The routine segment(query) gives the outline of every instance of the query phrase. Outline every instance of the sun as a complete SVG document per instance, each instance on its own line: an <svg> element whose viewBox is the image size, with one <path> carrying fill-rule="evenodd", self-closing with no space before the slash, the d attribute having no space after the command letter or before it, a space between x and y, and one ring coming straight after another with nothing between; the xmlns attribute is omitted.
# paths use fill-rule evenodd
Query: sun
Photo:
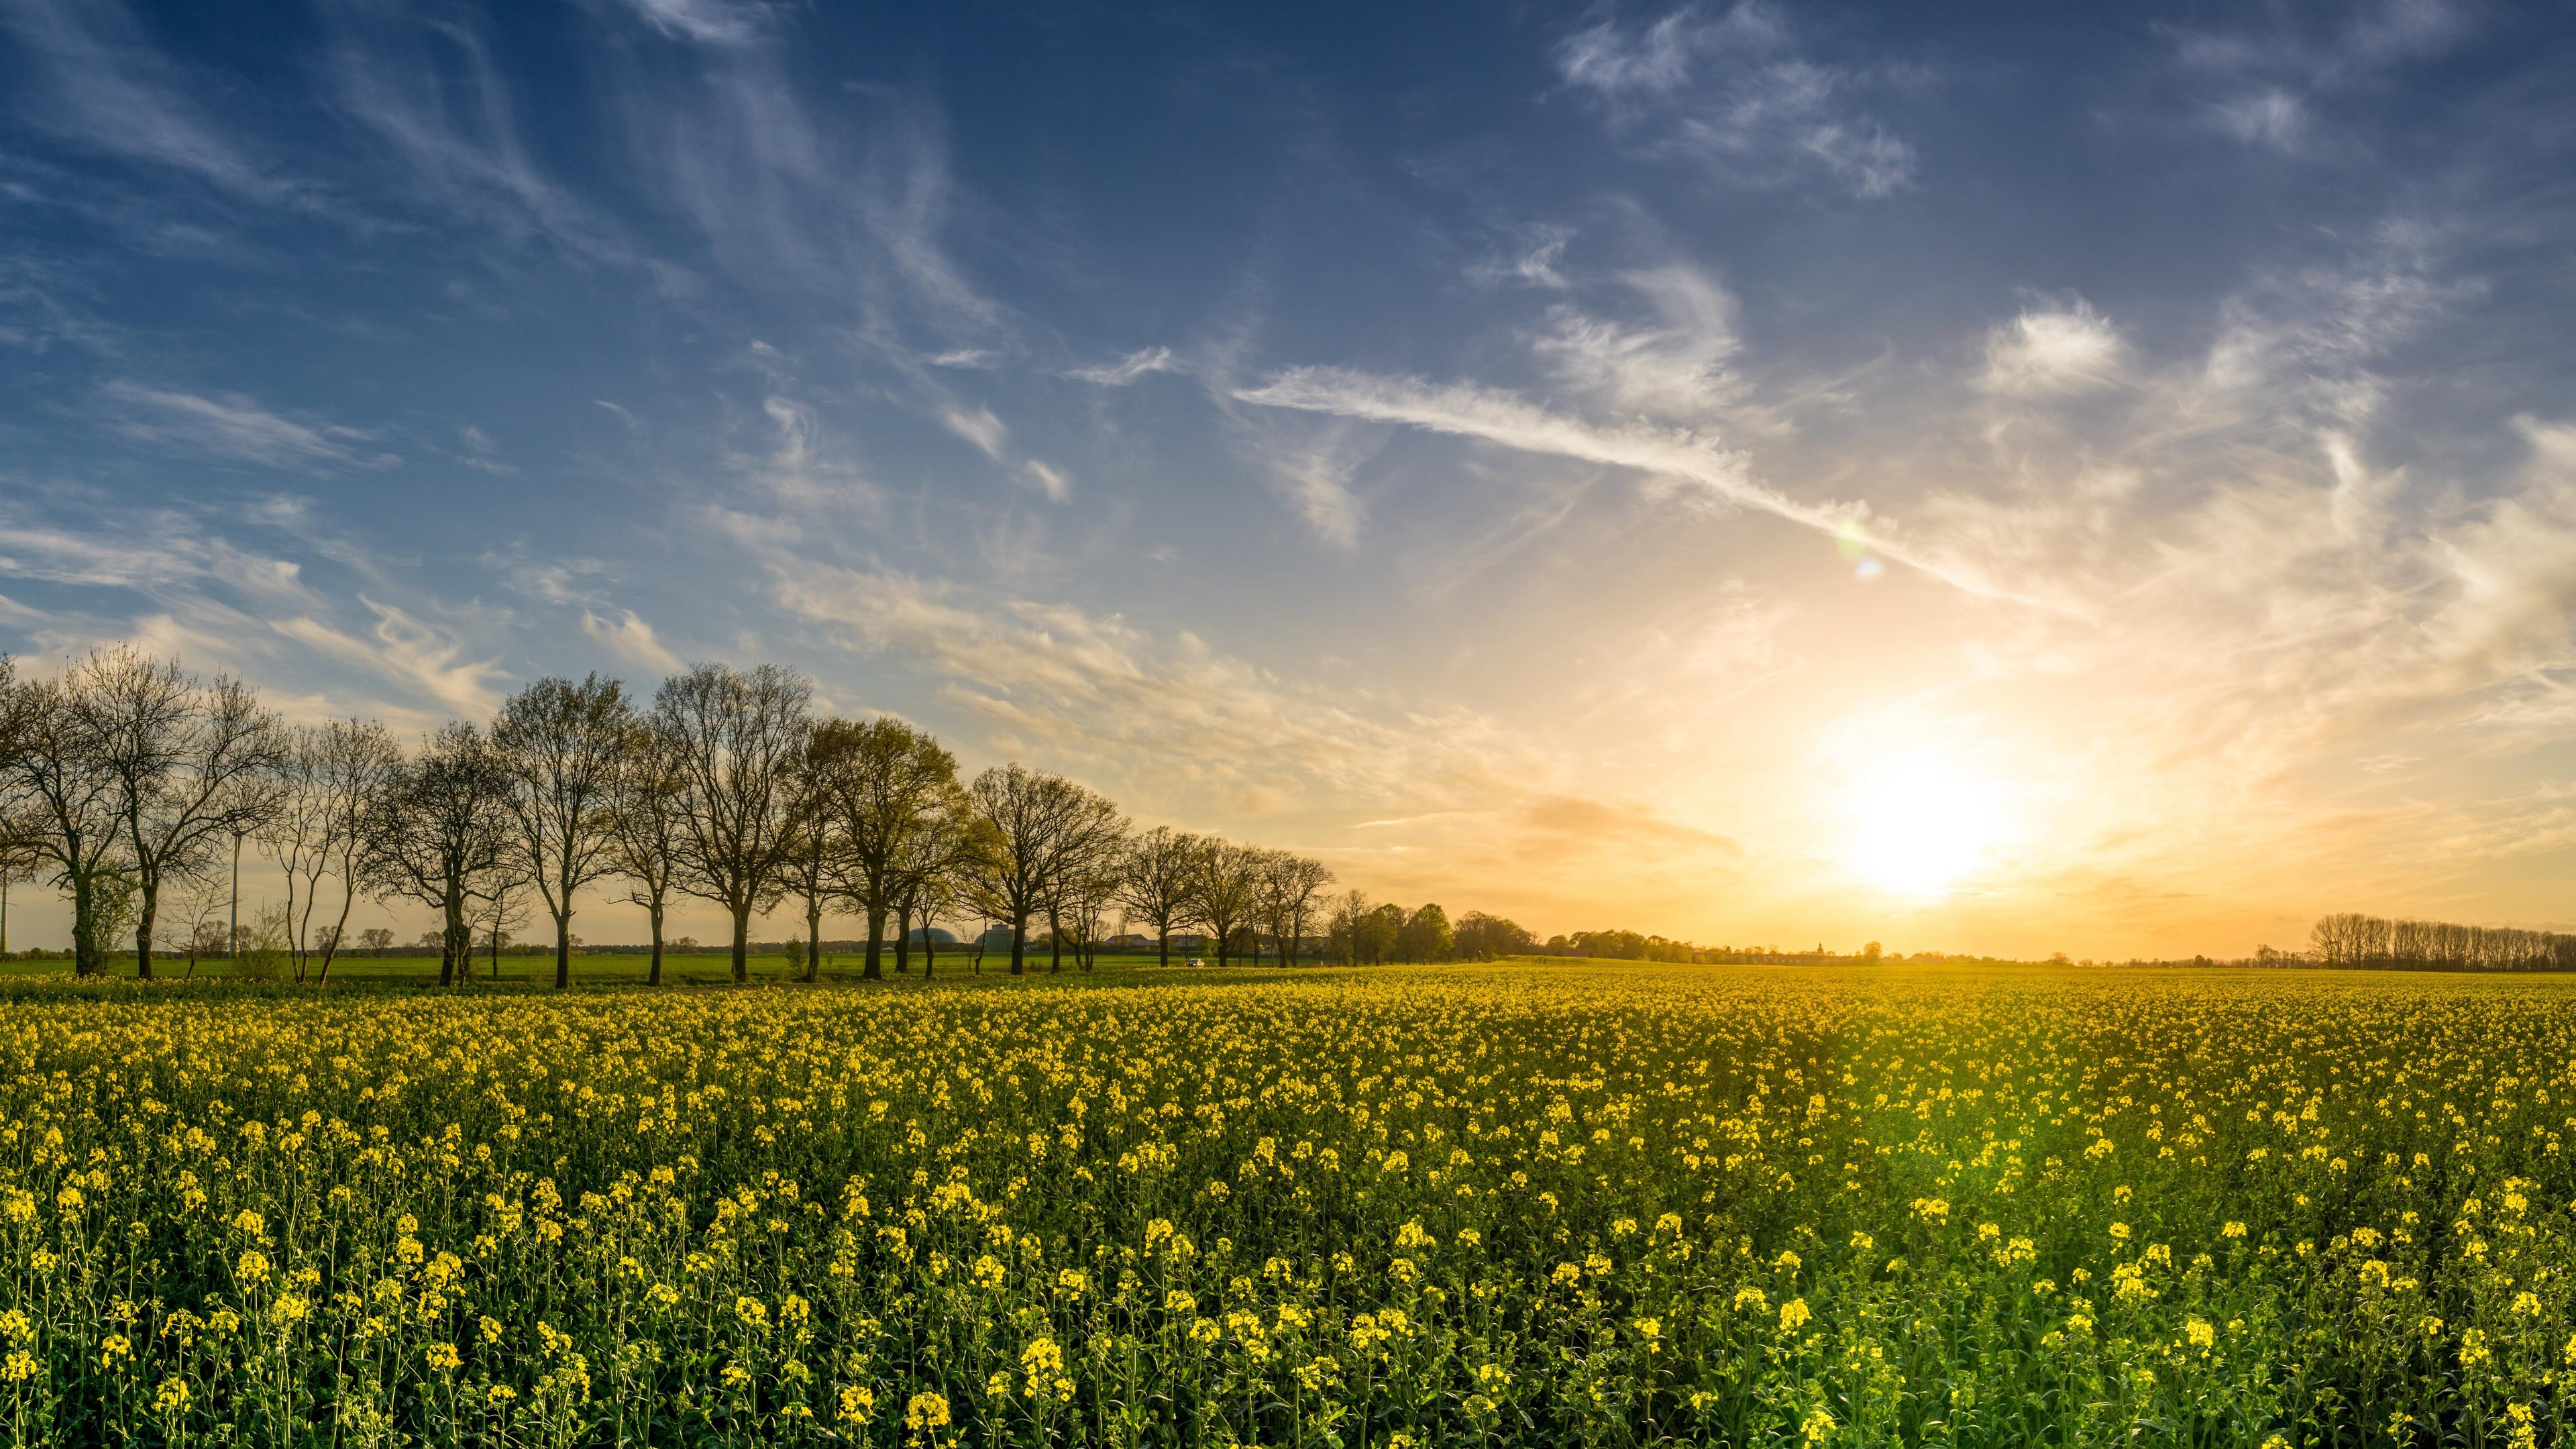
<svg viewBox="0 0 2576 1449"><path fill-rule="evenodd" d="M1907 764L1864 778L1852 793L1855 820L1849 865L1883 889L1906 896L1943 894L1980 867L2000 832L2000 816L1991 786L1934 765Z"/></svg>

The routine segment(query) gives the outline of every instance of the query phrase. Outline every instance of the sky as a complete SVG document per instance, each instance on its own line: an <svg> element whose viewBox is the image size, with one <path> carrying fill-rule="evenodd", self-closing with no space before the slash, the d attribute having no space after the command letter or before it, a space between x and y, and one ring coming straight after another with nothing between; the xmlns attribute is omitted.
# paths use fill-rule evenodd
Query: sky
<svg viewBox="0 0 2576 1449"><path fill-rule="evenodd" d="M1375 898L1505 914L1540 933L1620 927L1719 944L2148 957L2300 946L2317 914L2343 910L2570 929L2576 910L2576 13L2561 5L802 4L717 0L131 5L103 0L0 0L0 645L36 672L119 638L254 681L291 720L372 715L411 739L547 675L618 674L642 694L686 661L777 661L807 672L829 711L895 714L937 732L971 769L1016 759L1099 787L1136 818L1309 852ZM68 935L41 890L19 889L16 946ZM590 940L642 939L640 914L594 902L574 924Z"/></svg>

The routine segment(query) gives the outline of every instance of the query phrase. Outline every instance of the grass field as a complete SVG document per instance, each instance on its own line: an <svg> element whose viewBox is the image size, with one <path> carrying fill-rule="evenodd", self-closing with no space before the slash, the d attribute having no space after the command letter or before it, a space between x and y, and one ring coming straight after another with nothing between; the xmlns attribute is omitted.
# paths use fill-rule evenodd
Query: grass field
<svg viewBox="0 0 2576 1449"><path fill-rule="evenodd" d="M2556 979L1612 966L1559 962L1180 980L1152 971L892 989L306 994L17 983L0 1000L0 1429L23 1443L1646 1444L2567 1444L2576 1404L2568 1134L2576 1129L2576 998Z"/></svg>

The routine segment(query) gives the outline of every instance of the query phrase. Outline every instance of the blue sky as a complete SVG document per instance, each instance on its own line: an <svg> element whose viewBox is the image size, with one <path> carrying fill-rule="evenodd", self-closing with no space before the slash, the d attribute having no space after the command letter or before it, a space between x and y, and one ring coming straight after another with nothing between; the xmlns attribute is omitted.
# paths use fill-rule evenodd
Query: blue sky
<svg viewBox="0 0 2576 1449"><path fill-rule="evenodd" d="M776 659L810 671L833 709L891 711L940 731L975 766L1015 757L1089 779L1140 817L1312 850L1374 894L1505 911L1544 931L1618 924L1698 938L2116 955L2295 944L2326 909L2566 925L2576 846L2576 395L2575 23L2547 6L811 6L666 0L480 5L0 5L0 645L37 661L122 637L256 679L295 718L372 713L414 732L548 673L610 670L646 686L683 659Z"/></svg>

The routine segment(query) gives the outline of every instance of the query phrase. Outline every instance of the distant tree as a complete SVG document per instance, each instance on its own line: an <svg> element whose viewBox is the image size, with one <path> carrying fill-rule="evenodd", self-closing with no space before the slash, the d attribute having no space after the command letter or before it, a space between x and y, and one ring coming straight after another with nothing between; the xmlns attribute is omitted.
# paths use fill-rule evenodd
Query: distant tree
<svg viewBox="0 0 2576 1449"><path fill-rule="evenodd" d="M1882 942L1870 941L1862 948L1861 959L1865 962L1874 965L1881 961L1883 952Z"/></svg>
<svg viewBox="0 0 2576 1449"><path fill-rule="evenodd" d="M93 653L67 670L61 703L84 750L113 778L111 806L124 829L122 850L136 890L133 930L138 978L151 979L151 942L164 885L183 881L210 865L220 839L261 826L276 807L275 773L285 758L286 737L277 716L259 705L255 688L225 675L206 685L183 673L176 660L157 660L125 644Z"/></svg>
<svg viewBox="0 0 2576 1449"><path fill-rule="evenodd" d="M970 902L1012 928L1011 975L1026 975L1027 921L1043 907L1053 874L1059 868L1067 836L1080 836L1095 813L1093 793L1061 777L1012 765L985 770L967 788L983 847L968 864L966 878Z"/></svg>
<svg viewBox="0 0 2576 1449"><path fill-rule="evenodd" d="M899 903L919 897L948 866L945 844L968 807L954 757L927 733L894 718L861 722L830 720L818 728L812 754L822 767L820 806L836 839L833 850L840 889L869 921L863 980L883 980L884 927Z"/></svg>
<svg viewBox="0 0 2576 1449"><path fill-rule="evenodd" d="M485 899L510 862L508 793L512 782L496 752L473 725L454 721L432 735L419 755L393 771L369 805L362 832L367 844L360 863L362 875L378 898L405 897L441 914L444 929L424 935L424 945L434 941L441 956L440 985L453 985L470 966L469 914L475 901Z"/></svg>
<svg viewBox="0 0 2576 1449"><path fill-rule="evenodd" d="M1077 924L1088 915L1095 915L1109 896L1127 837L1127 821L1109 798L1064 779L1053 788L1060 797L1040 897L1050 928L1051 972L1061 973L1068 921ZM1077 962L1080 958L1081 940L1077 938Z"/></svg>
<svg viewBox="0 0 2576 1449"><path fill-rule="evenodd" d="M1324 889L1334 881L1334 874L1324 863L1286 851L1263 851L1257 909L1277 945L1282 966L1293 963Z"/></svg>
<svg viewBox="0 0 2576 1449"><path fill-rule="evenodd" d="M1130 839L1121 857L1116 900L1134 917L1152 926L1158 942L1159 965L1169 967L1171 936L1176 925L1187 920L1199 837L1161 825Z"/></svg>
<svg viewBox="0 0 2576 1449"><path fill-rule="evenodd" d="M379 958L395 943L395 932L385 928L368 928L359 933L359 944L373 956Z"/></svg>
<svg viewBox="0 0 2576 1449"><path fill-rule="evenodd" d="M121 822L116 809L118 779L92 737L78 727L66 705L64 679L18 681L14 661L0 655L0 766L14 800L11 836L42 863L36 867L70 898L75 975L95 976L104 969L106 943L98 931L98 887L117 869Z"/></svg>
<svg viewBox="0 0 2576 1449"><path fill-rule="evenodd" d="M346 938L346 921L360 892L355 872L366 803L400 762L400 748L379 722L333 721L317 726L301 726L292 733L277 771L278 801L268 820L254 833L264 853L279 866L287 882L288 947L296 979L305 979L313 956L320 956L317 979L327 982L332 963ZM335 918L317 929L312 923L325 879L339 878L342 899Z"/></svg>
<svg viewBox="0 0 2576 1449"><path fill-rule="evenodd" d="M1215 940L1218 967L1226 967L1236 931L1254 916L1263 882L1263 855L1258 848L1240 845L1215 836L1200 841L1192 867L1189 906L1191 918Z"/></svg>
<svg viewBox="0 0 2576 1449"><path fill-rule="evenodd" d="M1348 964L1356 966L1366 953L1368 923L1373 914L1373 908L1365 892L1353 889L1327 902L1327 932L1333 951Z"/></svg>
<svg viewBox="0 0 2576 1449"><path fill-rule="evenodd" d="M569 989L572 920L577 893L618 870L617 804L624 752L633 737L633 713L620 682L590 674L580 684L554 675L537 680L505 701L490 738L510 781L507 802L514 825L510 841L522 877L534 885L555 928L555 987Z"/></svg>
<svg viewBox="0 0 2576 1449"><path fill-rule="evenodd" d="M611 845L617 872L632 884L625 899L647 911L650 940L648 986L662 985L665 919L678 868L686 777L666 735L640 720L630 723L615 783ZM675 946L685 952L696 950L694 938L685 938Z"/></svg>
<svg viewBox="0 0 2576 1449"><path fill-rule="evenodd" d="M1373 964L1396 958L1402 945L1404 928L1410 919L1409 914L1397 904L1390 902L1378 905L1358 923L1357 940L1359 952Z"/></svg>
<svg viewBox="0 0 2576 1449"><path fill-rule="evenodd" d="M1538 947L1534 937L1514 922L1479 911L1469 911L1455 923L1453 948L1456 955L1467 959L1490 960L1512 955L1529 954Z"/></svg>
<svg viewBox="0 0 2576 1449"><path fill-rule="evenodd" d="M680 778L675 882L682 890L724 906L733 922L732 975L737 984L748 980L749 919L770 909L784 891L782 874L789 849L796 777L810 730L810 686L802 676L766 663L741 672L719 663L699 664L664 682L657 693L652 721L661 745L675 760Z"/></svg>
<svg viewBox="0 0 2576 1449"><path fill-rule="evenodd" d="M1437 903L1427 903L1409 916L1401 929L1402 953L1407 959L1425 962L1444 960L1450 956L1454 943L1454 932L1444 910Z"/></svg>
<svg viewBox="0 0 2576 1449"><path fill-rule="evenodd" d="M821 925L828 899L833 895L836 836L827 802L831 791L828 777L838 762L815 746L822 733L839 721L824 721L808 735L804 756L796 773L782 871L785 893L803 901L804 942L789 941L787 951L789 979L817 982L822 958Z"/></svg>

